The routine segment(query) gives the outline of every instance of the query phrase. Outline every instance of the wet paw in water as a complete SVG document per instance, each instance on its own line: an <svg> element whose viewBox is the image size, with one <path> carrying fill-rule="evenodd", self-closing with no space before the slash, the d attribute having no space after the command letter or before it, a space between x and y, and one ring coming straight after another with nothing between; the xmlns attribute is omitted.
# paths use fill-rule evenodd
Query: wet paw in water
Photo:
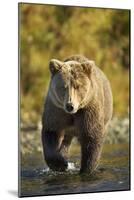
<svg viewBox="0 0 134 200"><path fill-rule="evenodd" d="M46 174L47 173L51 173L54 174L52 173L59 174L63 174L67 172L71 172L69 171L73 172L72 171L76 172L79 171L79 168L74 165L76 164L72 162L68 162L68 166L66 170L67 171L62 172L58 171L54 171L49 168L49 167L42 169L42 173Z"/></svg>

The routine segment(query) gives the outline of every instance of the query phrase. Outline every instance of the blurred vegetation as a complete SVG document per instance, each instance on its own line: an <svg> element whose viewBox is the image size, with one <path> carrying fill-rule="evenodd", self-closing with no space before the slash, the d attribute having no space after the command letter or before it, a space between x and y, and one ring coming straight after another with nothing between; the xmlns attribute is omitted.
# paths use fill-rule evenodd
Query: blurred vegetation
<svg viewBox="0 0 134 200"><path fill-rule="evenodd" d="M129 10L100 9L58 6L39 5L29 4L19 4L20 20L20 69L21 77L20 75L21 98L21 121L27 123L29 122L36 123L40 120L43 106L44 98L47 92L48 85L50 78L48 67L49 59L54 58L63 60L68 56L74 54L82 54L95 61L98 66L106 73L111 82L114 100L114 115L119 116L124 116L128 114L129 100Z"/></svg>

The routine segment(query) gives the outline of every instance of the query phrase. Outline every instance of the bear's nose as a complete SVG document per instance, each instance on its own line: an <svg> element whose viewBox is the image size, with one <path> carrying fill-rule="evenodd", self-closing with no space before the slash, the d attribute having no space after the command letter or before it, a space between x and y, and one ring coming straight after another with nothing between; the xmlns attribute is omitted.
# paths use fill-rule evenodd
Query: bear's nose
<svg viewBox="0 0 134 200"><path fill-rule="evenodd" d="M69 112L71 112L74 108L72 103L67 103L66 106L66 110Z"/></svg>

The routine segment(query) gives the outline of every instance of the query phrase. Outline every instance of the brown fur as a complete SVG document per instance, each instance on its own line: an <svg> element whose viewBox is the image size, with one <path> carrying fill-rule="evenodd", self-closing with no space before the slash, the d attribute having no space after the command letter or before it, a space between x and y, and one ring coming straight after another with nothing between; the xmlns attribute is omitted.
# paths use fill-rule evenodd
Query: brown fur
<svg viewBox="0 0 134 200"><path fill-rule="evenodd" d="M80 172L87 172L92 173L96 169L101 153L107 127L111 119L112 115L112 94L109 82L103 72L97 67L93 61L91 61L83 56L77 55L68 58L63 62L55 60L50 60L50 69L52 76L48 93L46 99L44 111L42 121L43 126L42 133L42 139L44 154L45 159L49 167L54 170L61 171L66 170L67 166L67 162L66 158L68 149L74 136L78 136L81 146L81 167ZM68 101L72 103L74 109L72 112L68 113L65 106ZM72 130L70 135L68 129L73 129L73 133ZM71 90L67 89L71 87Z"/></svg>

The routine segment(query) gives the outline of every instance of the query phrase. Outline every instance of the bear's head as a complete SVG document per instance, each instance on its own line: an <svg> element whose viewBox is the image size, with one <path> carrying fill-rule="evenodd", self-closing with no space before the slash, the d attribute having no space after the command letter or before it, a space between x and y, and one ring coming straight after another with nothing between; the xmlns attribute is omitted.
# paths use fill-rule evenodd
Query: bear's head
<svg viewBox="0 0 134 200"><path fill-rule="evenodd" d="M58 107L64 109L65 112L72 114L76 113L76 112L84 106L87 102L88 101L89 102L92 97L93 94L92 75L94 67L94 61L89 61L91 60L81 63L80 63L76 61L72 61L62 62L58 60L54 59L53 58L50 62L49 66L51 74L51 80L49 92L49 95L53 103Z"/></svg>

